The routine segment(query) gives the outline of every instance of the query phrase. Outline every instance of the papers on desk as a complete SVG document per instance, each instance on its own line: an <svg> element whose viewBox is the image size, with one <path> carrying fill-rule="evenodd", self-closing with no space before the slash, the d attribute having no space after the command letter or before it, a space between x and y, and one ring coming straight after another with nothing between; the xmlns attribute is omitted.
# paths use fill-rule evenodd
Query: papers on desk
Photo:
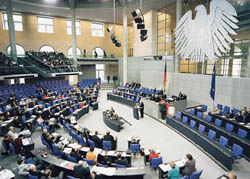
<svg viewBox="0 0 250 179"><path fill-rule="evenodd" d="M171 164L160 164L159 167L163 170L161 171L166 172L172 169L170 165Z"/></svg>
<svg viewBox="0 0 250 179"><path fill-rule="evenodd" d="M1 171L0 174L0 179L8 179L15 178L15 176L12 171L9 170L9 169L5 169Z"/></svg>
<svg viewBox="0 0 250 179"><path fill-rule="evenodd" d="M63 152L67 154L70 154L72 150L72 148L65 148Z"/></svg>
<svg viewBox="0 0 250 179"><path fill-rule="evenodd" d="M75 149L80 149L82 146L76 143L71 143L73 144L69 144L68 147Z"/></svg>
<svg viewBox="0 0 250 179"><path fill-rule="evenodd" d="M128 156L127 155L126 152L122 152L121 156L124 157Z"/></svg>
<svg viewBox="0 0 250 179"><path fill-rule="evenodd" d="M200 105L199 107L195 107L198 109L202 109L202 107Z"/></svg>
<svg viewBox="0 0 250 179"><path fill-rule="evenodd" d="M30 130L25 130L21 132L20 131L19 135L22 134L27 137L31 136L31 134Z"/></svg>
<svg viewBox="0 0 250 179"><path fill-rule="evenodd" d="M107 168L103 167L98 167L98 168L94 170L98 171L96 172L103 175L110 176L114 175L114 174L116 170L116 168L110 168L112 167Z"/></svg>
<svg viewBox="0 0 250 179"><path fill-rule="evenodd" d="M102 153L103 150L99 148L95 148L93 152L98 156L98 154Z"/></svg>
<svg viewBox="0 0 250 179"><path fill-rule="evenodd" d="M69 143L70 142L66 139L63 140L59 142L63 143L61 144L64 145L68 145Z"/></svg>
<svg viewBox="0 0 250 179"><path fill-rule="evenodd" d="M21 140L23 141L22 142L24 146L28 146L28 145L32 144L32 139L30 138L25 138Z"/></svg>
<svg viewBox="0 0 250 179"><path fill-rule="evenodd" d="M149 150L144 150L144 154L146 155L150 155L150 154Z"/></svg>
<svg viewBox="0 0 250 179"><path fill-rule="evenodd" d="M179 167L179 168L185 166L186 160L187 159L184 159L180 160L174 163Z"/></svg>
<svg viewBox="0 0 250 179"><path fill-rule="evenodd" d="M84 152L87 152L91 149L88 147L81 147L80 150Z"/></svg>
<svg viewBox="0 0 250 179"><path fill-rule="evenodd" d="M61 165L61 166L66 168L72 170L75 165L74 163L66 161L64 161Z"/></svg>
<svg viewBox="0 0 250 179"><path fill-rule="evenodd" d="M245 125L246 124L242 122L238 123L241 125Z"/></svg>
<svg viewBox="0 0 250 179"><path fill-rule="evenodd" d="M115 151L108 151L106 155L111 156L115 155Z"/></svg>

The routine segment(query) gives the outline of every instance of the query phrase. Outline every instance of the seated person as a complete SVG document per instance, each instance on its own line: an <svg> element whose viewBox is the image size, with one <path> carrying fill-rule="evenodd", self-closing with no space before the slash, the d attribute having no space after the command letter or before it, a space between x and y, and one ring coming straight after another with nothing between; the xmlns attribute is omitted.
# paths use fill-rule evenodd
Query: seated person
<svg viewBox="0 0 250 179"><path fill-rule="evenodd" d="M33 176L36 176L40 179L43 177L47 178L45 177L47 177L46 173L43 172L36 169L36 166L32 164L29 169L29 174Z"/></svg>
<svg viewBox="0 0 250 179"><path fill-rule="evenodd" d="M107 131L105 136L104 134L103 140L108 141L109 141L113 142L114 140L114 138L111 134L110 136L110 131Z"/></svg>
<svg viewBox="0 0 250 179"><path fill-rule="evenodd" d="M234 118L233 110L231 108L230 111L225 115L229 118Z"/></svg>
<svg viewBox="0 0 250 179"><path fill-rule="evenodd" d="M19 154L24 150L24 146L23 145L22 140L24 136L25 135L21 134L18 136L19 137L15 139L13 143L14 149L15 147L15 151L18 155Z"/></svg>
<svg viewBox="0 0 250 179"><path fill-rule="evenodd" d="M94 152L93 153L94 149L93 147L90 147L90 151L86 154L86 159L89 160L93 160L96 165L97 163L97 157L95 153Z"/></svg>
<svg viewBox="0 0 250 179"><path fill-rule="evenodd" d="M10 125L9 130L7 134L8 135L10 140L13 141L18 137L17 133L14 132L14 128L15 127L11 126Z"/></svg>
<svg viewBox="0 0 250 179"><path fill-rule="evenodd" d="M90 174L90 170L86 162L80 161L77 163L79 164L74 166L73 176L76 178L85 179L89 178Z"/></svg>
<svg viewBox="0 0 250 179"><path fill-rule="evenodd" d="M245 107L240 111L242 112L242 116L245 117L246 116L248 112L247 107Z"/></svg>
<svg viewBox="0 0 250 179"><path fill-rule="evenodd" d="M155 101L155 99L156 99L154 94L152 94L152 97L151 95L150 100Z"/></svg>
<svg viewBox="0 0 250 179"><path fill-rule="evenodd" d="M155 101L156 102L158 102L162 99L158 96L160 95L156 95L154 102Z"/></svg>
<svg viewBox="0 0 250 179"><path fill-rule="evenodd" d="M233 172L231 172L233 171L229 172L228 177L229 175L229 179L237 179L237 175Z"/></svg>
<svg viewBox="0 0 250 179"><path fill-rule="evenodd" d="M194 160L191 154L187 154L186 157L187 160L184 167L183 172L182 170L183 175L190 177L191 176L194 171L195 173L196 168L195 170L195 165L196 163L195 158Z"/></svg>
<svg viewBox="0 0 250 179"><path fill-rule="evenodd" d="M111 167L111 162L108 156L104 156L103 158L104 159L99 162L100 163L104 165L108 165L106 166Z"/></svg>
<svg viewBox="0 0 250 179"><path fill-rule="evenodd" d="M22 132L24 130L26 125L25 124L21 119L20 120L18 116L15 116L13 122L13 126L17 128L21 128L20 129Z"/></svg>
<svg viewBox="0 0 250 179"><path fill-rule="evenodd" d="M172 160L170 163L170 165L172 169L168 171L167 175L164 175L165 178L167 176L168 179L180 179L181 178L180 174L180 170Z"/></svg>
<svg viewBox="0 0 250 179"><path fill-rule="evenodd" d="M126 158L122 159L121 154L119 151L117 155L117 160L115 160L115 163L119 165L123 165L128 166L128 160L127 162Z"/></svg>
<svg viewBox="0 0 250 179"><path fill-rule="evenodd" d="M76 147L75 150L74 148L70 154L70 156L75 158L78 160L76 161L82 160L83 156L80 154L78 149Z"/></svg>
<svg viewBox="0 0 250 179"><path fill-rule="evenodd" d="M23 176L27 176L29 173L29 168L30 168L32 164L25 164L25 158L23 157L21 158L17 161L18 166L17 167L18 174Z"/></svg>
<svg viewBox="0 0 250 179"><path fill-rule="evenodd" d="M95 144L97 148L101 148L102 146L102 142L100 138L98 136L98 131L95 131L95 135L92 136L91 139Z"/></svg>
<svg viewBox="0 0 250 179"><path fill-rule="evenodd" d="M250 123L250 108L248 108L248 112L245 117L245 122L246 124Z"/></svg>
<svg viewBox="0 0 250 179"><path fill-rule="evenodd" d="M221 111L220 110L217 106L211 113L217 115L219 115Z"/></svg>
<svg viewBox="0 0 250 179"><path fill-rule="evenodd" d="M10 145L9 145L11 142L11 140L10 140L8 135L6 134L5 133L3 140L3 144L4 142L5 147L2 147L2 155L7 155L10 149Z"/></svg>
<svg viewBox="0 0 250 179"><path fill-rule="evenodd" d="M234 118L238 123L241 123L243 121L243 117L240 110L239 112L238 110L238 112Z"/></svg>
<svg viewBox="0 0 250 179"><path fill-rule="evenodd" d="M152 149L151 154L149 156L149 161L152 162L152 158L159 158L159 154L157 153L156 153L155 149Z"/></svg>

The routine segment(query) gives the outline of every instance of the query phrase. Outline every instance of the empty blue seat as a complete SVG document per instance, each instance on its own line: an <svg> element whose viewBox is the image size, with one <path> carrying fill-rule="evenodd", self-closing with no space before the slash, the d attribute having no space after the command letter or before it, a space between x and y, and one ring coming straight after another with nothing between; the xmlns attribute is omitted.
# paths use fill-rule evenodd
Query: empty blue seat
<svg viewBox="0 0 250 179"><path fill-rule="evenodd" d="M190 122L190 127L195 128L196 124L196 121L192 120Z"/></svg>
<svg viewBox="0 0 250 179"><path fill-rule="evenodd" d="M107 141L103 140L102 143L103 145L103 149L106 150L111 150L112 148L112 142L111 141Z"/></svg>
<svg viewBox="0 0 250 179"><path fill-rule="evenodd" d="M91 147L95 147L95 144L92 140L88 139L89 146Z"/></svg>
<svg viewBox="0 0 250 179"><path fill-rule="evenodd" d="M212 120L212 116L208 115L207 115L205 119L206 121L211 122Z"/></svg>
<svg viewBox="0 0 250 179"><path fill-rule="evenodd" d="M197 112L197 117L202 118L203 115L202 112Z"/></svg>
<svg viewBox="0 0 250 179"><path fill-rule="evenodd" d="M199 126L198 130L200 133L204 133L205 131L205 126L201 124L199 124Z"/></svg>
<svg viewBox="0 0 250 179"><path fill-rule="evenodd" d="M222 125L222 120L216 119L215 120L215 125L219 127Z"/></svg>
<svg viewBox="0 0 250 179"><path fill-rule="evenodd" d="M230 111L230 107L229 106L225 106L222 113L224 115Z"/></svg>
<svg viewBox="0 0 250 179"><path fill-rule="evenodd" d="M228 123L226 123L226 130L230 132L232 132L234 127L232 124Z"/></svg>
<svg viewBox="0 0 250 179"><path fill-rule="evenodd" d="M177 112L176 117L176 119L181 119L181 112Z"/></svg>
<svg viewBox="0 0 250 179"><path fill-rule="evenodd" d="M188 122L188 118L185 116L184 115L182 120L185 124L186 123Z"/></svg>
<svg viewBox="0 0 250 179"><path fill-rule="evenodd" d="M235 156L236 160L237 159L241 158L243 152L243 148L240 146L236 144L233 144L233 148L232 151Z"/></svg>
<svg viewBox="0 0 250 179"><path fill-rule="evenodd" d="M208 137L213 140L214 140L214 139L216 136L216 132L210 129L208 133Z"/></svg>
<svg viewBox="0 0 250 179"><path fill-rule="evenodd" d="M202 108L202 112L206 112L207 110L207 105L203 105Z"/></svg>
<svg viewBox="0 0 250 179"><path fill-rule="evenodd" d="M162 164L162 157L158 157L160 158L152 158L152 168L154 168L154 169L159 167L160 164Z"/></svg>
<svg viewBox="0 0 250 179"><path fill-rule="evenodd" d="M226 137L222 136L220 136L219 143L220 145L226 148L228 144L228 140L229 141Z"/></svg>
<svg viewBox="0 0 250 179"><path fill-rule="evenodd" d="M235 116L237 114L239 110L235 108L234 107L232 111Z"/></svg>
<svg viewBox="0 0 250 179"><path fill-rule="evenodd" d="M190 175L190 179L199 179L203 171L202 169L201 171L197 172L193 172L191 176Z"/></svg>
<svg viewBox="0 0 250 179"><path fill-rule="evenodd" d="M68 159L69 161L77 163L78 162L76 158L75 157L71 157L69 154L67 157L67 161Z"/></svg>
<svg viewBox="0 0 250 179"><path fill-rule="evenodd" d="M189 110L189 113L193 115L195 114L195 110L193 108Z"/></svg>
<svg viewBox="0 0 250 179"><path fill-rule="evenodd" d="M116 168L126 168L126 165L122 165L116 164Z"/></svg>
<svg viewBox="0 0 250 179"><path fill-rule="evenodd" d="M218 104L217 103L217 107L221 110L222 110L223 106L224 105Z"/></svg>
<svg viewBox="0 0 250 179"><path fill-rule="evenodd" d="M135 155L135 153L139 153L140 151L140 144L130 144L130 148L133 154L134 153Z"/></svg>
<svg viewBox="0 0 250 179"><path fill-rule="evenodd" d="M246 138L247 134L247 131L246 131L242 129L238 129L238 136L242 138Z"/></svg>

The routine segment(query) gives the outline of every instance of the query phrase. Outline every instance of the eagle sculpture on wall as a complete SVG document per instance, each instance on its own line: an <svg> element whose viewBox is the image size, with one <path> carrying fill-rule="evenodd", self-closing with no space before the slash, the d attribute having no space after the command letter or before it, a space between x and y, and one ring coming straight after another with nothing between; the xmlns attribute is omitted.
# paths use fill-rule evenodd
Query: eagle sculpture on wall
<svg viewBox="0 0 250 179"><path fill-rule="evenodd" d="M234 43L233 39L231 38L229 34L236 35L235 29L239 27L235 24L239 21L234 17L238 15L237 14L235 9L230 3L225 0L212 0L210 4L210 14L208 14L205 5L199 5L195 8L196 14L194 19L192 19L192 11L190 10L181 18L177 25L175 34L176 52L184 59L189 58L193 61L200 62L204 61L206 59L215 60L224 53L228 50L230 50L230 43Z"/></svg>

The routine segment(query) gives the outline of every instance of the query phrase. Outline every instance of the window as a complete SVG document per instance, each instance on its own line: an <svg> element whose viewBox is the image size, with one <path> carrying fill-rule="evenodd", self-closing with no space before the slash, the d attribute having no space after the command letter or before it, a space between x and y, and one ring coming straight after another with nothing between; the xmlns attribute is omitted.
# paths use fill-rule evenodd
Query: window
<svg viewBox="0 0 250 179"><path fill-rule="evenodd" d="M68 50L68 58L73 58L73 51L71 46ZM81 56L81 52L80 48L77 47L76 49L76 53L77 53L76 55L79 59Z"/></svg>
<svg viewBox="0 0 250 179"><path fill-rule="evenodd" d="M103 58L104 54L104 53L103 49L96 47L98 48L95 48L92 52L92 56L95 57L95 50L97 54L97 58Z"/></svg>
<svg viewBox="0 0 250 179"><path fill-rule="evenodd" d="M16 45L17 56L25 56L25 51L23 47L19 45ZM11 49L10 44L7 48L7 55L10 56L11 56Z"/></svg>
<svg viewBox="0 0 250 179"><path fill-rule="evenodd" d="M67 34L71 35L72 33L72 24L71 20L67 20L66 22L67 26ZM75 22L76 26L76 35L80 35L81 33L80 21L78 20Z"/></svg>
<svg viewBox="0 0 250 179"><path fill-rule="evenodd" d="M22 19L22 15L20 14L13 14L13 19L15 31L23 31ZM6 12L4 12L2 13L3 17L3 28L4 30L8 30L8 21Z"/></svg>
<svg viewBox="0 0 250 179"><path fill-rule="evenodd" d="M104 64L96 64L96 78L101 78L101 80L104 80L105 73L104 72Z"/></svg>
<svg viewBox="0 0 250 179"><path fill-rule="evenodd" d="M231 59L222 59L221 71L221 75L226 76L228 76L229 64L229 60Z"/></svg>
<svg viewBox="0 0 250 179"><path fill-rule="evenodd" d="M92 23L92 36L100 37L104 37L104 24L102 23Z"/></svg>
<svg viewBox="0 0 250 179"><path fill-rule="evenodd" d="M45 45L46 46L42 46L40 49L40 52L54 52L55 51L53 47Z"/></svg>
<svg viewBox="0 0 250 179"><path fill-rule="evenodd" d="M241 73L242 59L233 59L233 65L232 72L232 76L240 77Z"/></svg>
<svg viewBox="0 0 250 179"><path fill-rule="evenodd" d="M41 17L37 17L38 27L38 32L45 33L54 33L53 26L53 18Z"/></svg>

